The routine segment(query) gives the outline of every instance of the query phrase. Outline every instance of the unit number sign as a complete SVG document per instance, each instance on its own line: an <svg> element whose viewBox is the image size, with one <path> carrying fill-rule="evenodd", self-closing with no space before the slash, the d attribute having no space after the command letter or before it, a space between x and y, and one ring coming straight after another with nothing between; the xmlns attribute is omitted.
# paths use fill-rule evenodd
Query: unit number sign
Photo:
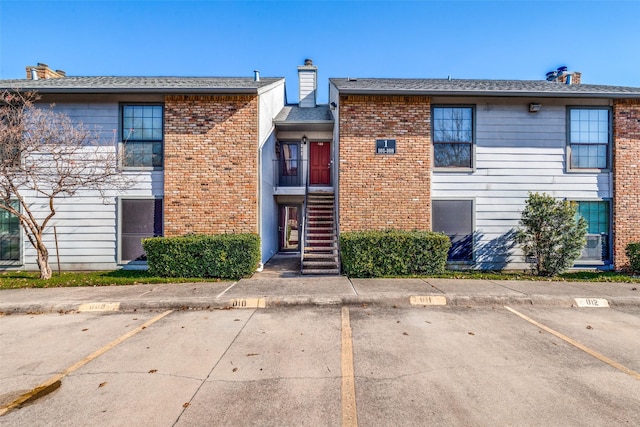
<svg viewBox="0 0 640 427"><path fill-rule="evenodd" d="M376 139L376 154L396 154L396 139Z"/></svg>

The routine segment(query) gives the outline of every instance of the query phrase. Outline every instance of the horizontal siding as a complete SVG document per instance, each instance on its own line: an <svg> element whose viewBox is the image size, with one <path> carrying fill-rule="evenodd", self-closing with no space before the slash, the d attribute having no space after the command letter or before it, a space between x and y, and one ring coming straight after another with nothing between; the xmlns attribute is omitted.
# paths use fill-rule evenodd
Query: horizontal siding
<svg viewBox="0 0 640 427"><path fill-rule="evenodd" d="M476 106L476 125L475 170L470 173L433 172L432 197L436 199L474 199L475 243L474 254L477 268L494 269L501 268L522 269L527 268L520 251L513 242L511 233L518 227L521 213L529 192L543 192L562 199L594 199L610 198L610 173L566 173L566 107L561 105L545 105L539 113L529 113L525 105L487 105Z"/></svg>
<svg viewBox="0 0 640 427"><path fill-rule="evenodd" d="M118 197L147 198L163 195L162 172L151 172L137 173L138 179L134 187L120 194L111 194L106 198L97 197L95 192L79 192L76 196L56 199L56 214L51 220L45 232L44 240L50 252L50 261L53 268L57 269L56 246L54 228L57 233L61 268L68 270L109 270L117 267ZM35 252L26 238L22 244L24 249L23 268L29 270L37 270ZM32 199L32 211L38 218L42 218L49 212L45 198Z"/></svg>
<svg viewBox="0 0 640 427"><path fill-rule="evenodd" d="M117 140L119 121L119 104L115 102L87 103L85 102L72 103L55 103L55 111L67 115L76 123L82 123L86 129L97 132L100 138L100 142L105 144L114 142Z"/></svg>
<svg viewBox="0 0 640 427"><path fill-rule="evenodd" d="M133 179L132 186L125 191L107 191L103 196L100 192L91 190L80 191L72 197L58 197L55 201L56 215L51 219L45 231L44 241L50 251L50 261L53 268L57 270L56 241L54 227L57 234L57 245L62 270L109 270L117 267L118 199L122 197L135 198L147 198L163 196L163 171L126 171L125 174ZM68 115L76 123L83 123L86 129L99 132L100 140L105 146L104 150L116 150L112 143L116 141L119 123L119 104L116 100L101 102L56 102L54 111ZM24 195L30 205L30 209L40 221L49 213L48 199L33 193L25 192ZM23 237L23 265L17 268L37 271L36 255L28 240Z"/></svg>

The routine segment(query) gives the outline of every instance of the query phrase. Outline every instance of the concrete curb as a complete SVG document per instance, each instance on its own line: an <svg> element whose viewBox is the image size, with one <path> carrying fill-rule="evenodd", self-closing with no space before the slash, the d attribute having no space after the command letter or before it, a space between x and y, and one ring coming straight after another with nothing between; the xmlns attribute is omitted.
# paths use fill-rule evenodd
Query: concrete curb
<svg viewBox="0 0 640 427"><path fill-rule="evenodd" d="M247 297L212 299L204 298L175 300L171 299L153 300L132 300L115 301L111 300L91 301L93 303L114 303L119 305L118 310L104 310L124 312L167 310L200 310L285 307L308 306L322 307L347 305L352 306L369 305L387 307L428 307L432 304L410 303L410 294L393 294L389 295L319 296L269 296L265 297L253 296ZM481 295L434 294L430 296L446 297L446 306L463 307L482 307L507 305L549 307L575 307L575 297L568 295L531 295L527 296ZM46 303L36 303L32 302L0 304L0 313L7 315L14 314L33 314L78 312L81 305L88 301L54 301ZM611 307L640 307L640 296L638 297L604 297ZM102 312L98 309L93 312Z"/></svg>

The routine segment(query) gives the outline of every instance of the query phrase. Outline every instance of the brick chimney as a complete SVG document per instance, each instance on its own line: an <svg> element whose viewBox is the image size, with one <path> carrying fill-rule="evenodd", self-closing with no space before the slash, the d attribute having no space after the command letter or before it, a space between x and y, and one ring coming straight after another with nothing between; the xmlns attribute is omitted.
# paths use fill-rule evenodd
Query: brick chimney
<svg viewBox="0 0 640 427"><path fill-rule="evenodd" d="M299 83L299 107L311 108L316 107L317 87L317 66L314 66L311 59L305 59L304 65L298 67Z"/></svg>
<svg viewBox="0 0 640 427"><path fill-rule="evenodd" d="M55 70L50 69L48 65L43 63L38 63L37 66L26 66L26 78L33 80L43 79L60 78L66 77L66 73L61 70Z"/></svg>

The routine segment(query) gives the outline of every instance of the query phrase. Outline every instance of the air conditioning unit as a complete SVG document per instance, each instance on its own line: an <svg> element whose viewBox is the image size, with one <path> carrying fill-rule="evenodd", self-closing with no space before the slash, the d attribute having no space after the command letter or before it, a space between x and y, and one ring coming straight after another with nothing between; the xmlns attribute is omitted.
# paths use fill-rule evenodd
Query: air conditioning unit
<svg viewBox="0 0 640 427"><path fill-rule="evenodd" d="M606 235L586 235L586 244L582 252L581 257L582 260L596 260L598 261L603 260L604 253L603 248L606 243Z"/></svg>

